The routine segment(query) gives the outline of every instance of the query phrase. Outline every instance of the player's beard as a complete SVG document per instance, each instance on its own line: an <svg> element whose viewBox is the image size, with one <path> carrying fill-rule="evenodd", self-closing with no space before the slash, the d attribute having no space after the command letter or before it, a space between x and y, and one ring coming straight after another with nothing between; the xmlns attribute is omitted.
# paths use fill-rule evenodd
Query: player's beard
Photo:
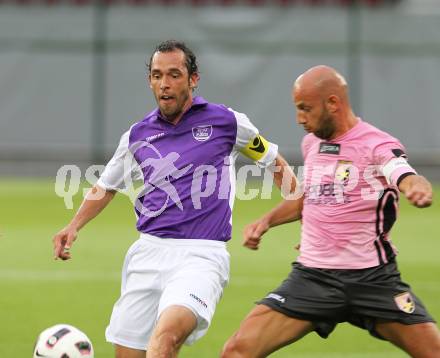
<svg viewBox="0 0 440 358"><path fill-rule="evenodd" d="M331 139L334 133L336 128L335 127L334 119L328 112L324 106L323 108L323 112L320 117L319 121L318 121L320 124L319 128L313 133L319 138L324 139L326 140Z"/></svg>
<svg viewBox="0 0 440 358"><path fill-rule="evenodd" d="M159 106L161 114L168 120L172 123L176 118L180 116L185 109L186 104L190 96L190 92L186 90L184 90L175 96L175 102L172 104ZM160 103L160 101L157 102Z"/></svg>

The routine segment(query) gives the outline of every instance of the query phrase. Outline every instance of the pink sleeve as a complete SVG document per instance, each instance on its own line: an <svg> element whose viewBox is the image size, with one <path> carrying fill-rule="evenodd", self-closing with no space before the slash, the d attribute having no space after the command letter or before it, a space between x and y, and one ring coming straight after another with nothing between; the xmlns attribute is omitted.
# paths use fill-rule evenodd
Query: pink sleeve
<svg viewBox="0 0 440 358"><path fill-rule="evenodd" d="M384 138L382 138L382 141L376 145L373 152L373 156L374 164L379 165L384 165L390 161L391 159L396 158L402 157L407 158L404 146L395 138L391 136L387 136Z"/></svg>

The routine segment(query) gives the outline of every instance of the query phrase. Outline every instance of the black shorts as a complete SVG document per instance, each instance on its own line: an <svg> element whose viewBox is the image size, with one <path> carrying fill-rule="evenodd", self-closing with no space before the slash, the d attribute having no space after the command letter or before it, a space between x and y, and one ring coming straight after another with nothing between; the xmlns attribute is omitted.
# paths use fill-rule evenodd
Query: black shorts
<svg viewBox="0 0 440 358"><path fill-rule="evenodd" d="M407 324L413 324L436 321L429 315L422 303L412 292L410 286L402 281L395 261L390 263L372 268L353 270L308 268L299 263L293 263L293 268L286 280L279 287L257 303L265 305L290 317L311 321L315 326L315 330L321 337L327 338L339 322L348 322L356 326L368 330L374 337L381 338L375 330L376 322L392 321Z"/></svg>

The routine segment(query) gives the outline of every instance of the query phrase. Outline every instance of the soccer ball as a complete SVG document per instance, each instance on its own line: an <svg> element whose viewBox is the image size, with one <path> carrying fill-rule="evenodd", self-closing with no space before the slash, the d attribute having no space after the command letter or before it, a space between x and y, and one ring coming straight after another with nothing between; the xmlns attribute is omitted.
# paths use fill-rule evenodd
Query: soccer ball
<svg viewBox="0 0 440 358"><path fill-rule="evenodd" d="M40 358L44 357L51 358L94 358L94 353L92 343L86 335L78 329L68 324L57 324L41 332L36 343L33 354L33 358Z"/></svg>

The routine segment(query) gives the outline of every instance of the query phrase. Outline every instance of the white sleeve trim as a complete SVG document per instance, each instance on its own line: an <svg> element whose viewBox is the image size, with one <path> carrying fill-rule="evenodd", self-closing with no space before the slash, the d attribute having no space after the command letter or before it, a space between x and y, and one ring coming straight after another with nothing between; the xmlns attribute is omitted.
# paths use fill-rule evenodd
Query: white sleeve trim
<svg viewBox="0 0 440 358"><path fill-rule="evenodd" d="M259 135L259 131L252 123L245 113L241 113L236 111L231 108L227 109L234 114L237 124L237 132L235 144L236 150L239 151L245 148L251 140L255 139ZM275 143L268 142L268 149L264 156L259 159L255 161L256 165L262 168L272 165L278 153L278 147Z"/></svg>
<svg viewBox="0 0 440 358"><path fill-rule="evenodd" d="M227 109L234 114L237 124L237 132L235 144L240 150L246 146L250 139L256 137L259 133L258 129L253 125L249 119L246 114L238 112L230 108Z"/></svg>
<svg viewBox="0 0 440 358"><path fill-rule="evenodd" d="M278 145L271 143L268 151L264 157L259 160L256 164L258 167L263 168L270 168L275 162L275 160L278 154Z"/></svg>
<svg viewBox="0 0 440 358"><path fill-rule="evenodd" d="M118 147L113 156L107 164L102 174L96 184L105 189L106 190L125 190L127 185L127 180L135 179L139 178L139 169L136 161L128 147L131 128L122 135Z"/></svg>
<svg viewBox="0 0 440 358"><path fill-rule="evenodd" d="M393 175L397 170L399 173L399 177L401 174L408 173L416 173L416 172L409 164L406 159L402 157L397 157L399 158L393 158L385 164L382 168L382 173L384 176L388 184L393 184Z"/></svg>

